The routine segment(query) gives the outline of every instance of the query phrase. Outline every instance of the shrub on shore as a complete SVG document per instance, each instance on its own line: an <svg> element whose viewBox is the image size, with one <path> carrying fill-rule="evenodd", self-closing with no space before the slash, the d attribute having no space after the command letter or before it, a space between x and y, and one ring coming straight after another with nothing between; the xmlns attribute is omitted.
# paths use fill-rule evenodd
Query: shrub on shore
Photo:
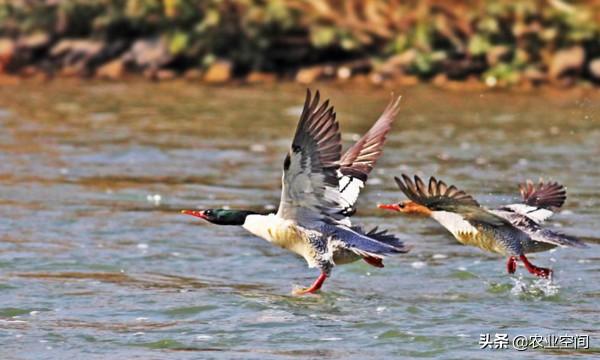
<svg viewBox="0 0 600 360"><path fill-rule="evenodd" d="M491 86L549 82L567 84L582 80L600 81L600 4L596 1L567 2L563 0L469 1L317 0L0 0L0 70L24 75L36 73L117 78L128 72L139 72L153 78L164 79L184 74L214 83L249 76L254 79L273 78L269 74L310 82L324 78L346 78L365 75L375 84L397 78L432 79L436 82L476 78Z"/></svg>

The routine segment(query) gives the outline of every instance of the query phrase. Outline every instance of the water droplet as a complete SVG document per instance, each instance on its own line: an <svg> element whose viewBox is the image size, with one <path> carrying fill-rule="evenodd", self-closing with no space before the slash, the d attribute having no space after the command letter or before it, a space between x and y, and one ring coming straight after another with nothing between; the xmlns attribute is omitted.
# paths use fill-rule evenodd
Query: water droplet
<svg viewBox="0 0 600 360"><path fill-rule="evenodd" d="M213 339L213 336L202 334L196 336L196 340L204 341Z"/></svg>
<svg viewBox="0 0 600 360"><path fill-rule="evenodd" d="M160 194L148 194L146 198L148 202L152 203L156 206L160 205L162 198Z"/></svg>
<svg viewBox="0 0 600 360"><path fill-rule="evenodd" d="M523 166L527 166L529 162L528 161L527 159L522 158L518 160L518 165Z"/></svg>
<svg viewBox="0 0 600 360"><path fill-rule="evenodd" d="M488 160L486 158L482 157L479 157L475 159L475 163L478 165L483 165L487 164Z"/></svg>
<svg viewBox="0 0 600 360"><path fill-rule="evenodd" d="M448 153L444 152L437 154L437 158L441 160L446 161L450 159L450 155Z"/></svg>
<svg viewBox="0 0 600 360"><path fill-rule="evenodd" d="M322 341L339 341L344 339L337 337L330 337L328 338L322 338Z"/></svg>
<svg viewBox="0 0 600 360"><path fill-rule="evenodd" d="M427 265L428 264L422 261L416 261L411 263L411 266L416 269L420 269L426 267Z"/></svg>
<svg viewBox="0 0 600 360"><path fill-rule="evenodd" d="M303 106L295 106L285 109L284 113L287 115L295 117L299 116L302 114Z"/></svg>
<svg viewBox="0 0 600 360"><path fill-rule="evenodd" d="M370 178L369 181L370 185L379 185L383 184L383 180L381 178L373 177L374 178Z"/></svg>
<svg viewBox="0 0 600 360"><path fill-rule="evenodd" d="M250 151L253 152L262 153L266 152L267 148L264 144L252 144L250 147Z"/></svg>

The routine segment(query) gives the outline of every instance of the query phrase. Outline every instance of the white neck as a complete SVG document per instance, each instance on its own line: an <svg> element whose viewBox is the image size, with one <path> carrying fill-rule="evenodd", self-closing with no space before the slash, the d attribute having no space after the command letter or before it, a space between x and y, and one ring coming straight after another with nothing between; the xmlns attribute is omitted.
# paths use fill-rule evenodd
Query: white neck
<svg viewBox="0 0 600 360"><path fill-rule="evenodd" d="M271 234L272 229L278 225L284 220L279 217L275 214L262 215L258 214L252 214L247 216L244 223L242 227L251 233L268 241L273 241L273 238Z"/></svg>

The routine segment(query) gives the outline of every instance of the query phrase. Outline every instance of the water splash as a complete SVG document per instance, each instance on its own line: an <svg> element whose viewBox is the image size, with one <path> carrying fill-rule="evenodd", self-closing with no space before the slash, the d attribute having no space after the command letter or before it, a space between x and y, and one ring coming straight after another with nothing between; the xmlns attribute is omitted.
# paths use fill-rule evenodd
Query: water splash
<svg viewBox="0 0 600 360"><path fill-rule="evenodd" d="M511 290L511 295L526 298L539 299L558 295L561 286L552 279L539 278L531 280L525 280L521 274L517 277L512 278L514 285Z"/></svg>

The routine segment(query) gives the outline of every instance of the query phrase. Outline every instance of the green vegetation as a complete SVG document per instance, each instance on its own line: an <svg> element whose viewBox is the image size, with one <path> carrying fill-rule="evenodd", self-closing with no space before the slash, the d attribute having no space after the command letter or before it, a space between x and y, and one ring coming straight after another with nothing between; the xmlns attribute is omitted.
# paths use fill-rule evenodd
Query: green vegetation
<svg viewBox="0 0 600 360"><path fill-rule="evenodd" d="M351 75L358 73L376 74L380 80L411 75L425 80L436 76L448 79L480 78L489 85L509 85L523 82L540 83L549 81L570 82L580 79L600 80L600 5L594 1L567 2L562 0L512 1L432 1L246 0L0 0L0 67L12 72L35 68L52 73L92 75L103 65L119 59L112 69L118 77L123 69L142 72L154 76L164 69L176 75L191 69L205 70L215 63L226 62L225 75L216 78L240 77L256 71L276 73L282 76L292 76L301 68L313 65L332 64L336 67L347 65ZM307 79L339 75L335 70L317 72Z"/></svg>

